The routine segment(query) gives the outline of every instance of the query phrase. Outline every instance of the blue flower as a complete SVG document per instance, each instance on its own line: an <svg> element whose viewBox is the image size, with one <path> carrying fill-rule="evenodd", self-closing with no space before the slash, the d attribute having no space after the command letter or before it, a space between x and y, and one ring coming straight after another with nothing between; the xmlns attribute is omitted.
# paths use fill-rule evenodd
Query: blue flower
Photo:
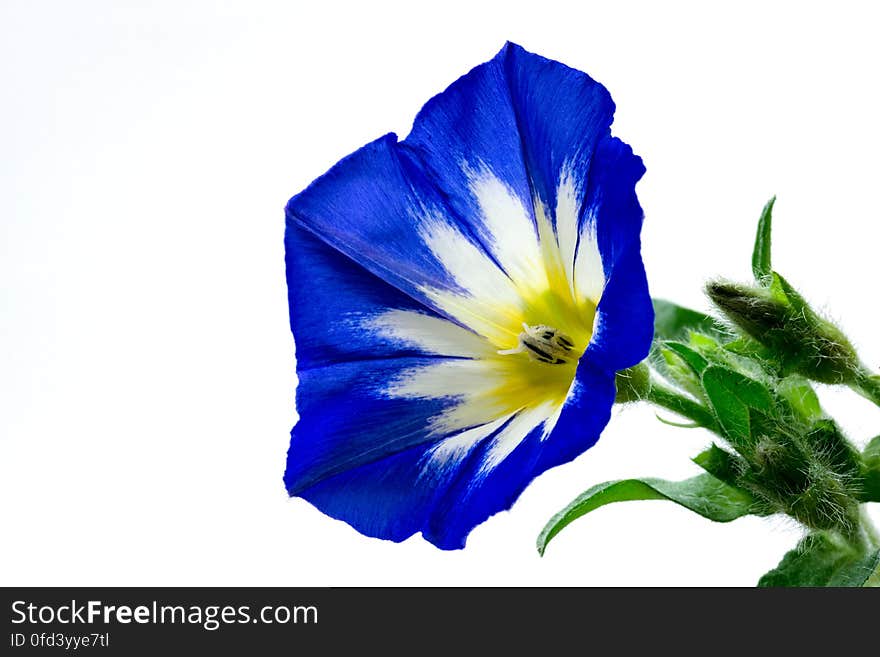
<svg viewBox="0 0 880 657"><path fill-rule="evenodd" d="M653 314L640 252L641 209L634 189L645 168L629 147L609 133L615 106L605 88L583 73L508 44L490 61L479 65L425 104L405 141L389 133L349 155L289 201L286 210L286 261L291 325L296 348L298 421L293 429L285 476L288 491L369 536L400 541L418 532L441 549L463 548L469 531L498 511L509 508L536 475L576 457L594 444L608 420L615 394L614 373L645 358L652 338Z"/></svg>

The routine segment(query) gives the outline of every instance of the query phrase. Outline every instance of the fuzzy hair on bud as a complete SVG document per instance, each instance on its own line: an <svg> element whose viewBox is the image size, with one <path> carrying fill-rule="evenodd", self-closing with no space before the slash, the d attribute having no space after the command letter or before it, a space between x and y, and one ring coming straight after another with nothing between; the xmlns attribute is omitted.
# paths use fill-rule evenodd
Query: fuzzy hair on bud
<svg viewBox="0 0 880 657"><path fill-rule="evenodd" d="M712 301L732 323L750 337L768 348L777 356L784 373L801 375L812 380L830 384L848 384L854 381L860 370L860 363L854 348L840 330L830 322L818 316L783 278L774 273L771 287L755 287L722 281L713 281L707 284L706 291Z"/></svg>

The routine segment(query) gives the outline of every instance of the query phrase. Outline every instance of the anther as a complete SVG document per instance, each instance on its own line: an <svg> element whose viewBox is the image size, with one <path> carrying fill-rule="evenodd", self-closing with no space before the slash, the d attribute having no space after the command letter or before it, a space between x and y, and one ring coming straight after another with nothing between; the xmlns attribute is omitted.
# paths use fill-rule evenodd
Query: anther
<svg viewBox="0 0 880 657"><path fill-rule="evenodd" d="M572 351L574 344L571 338L552 327L541 325L530 326L523 322L523 331L518 335L519 343L516 348L497 351L502 355L507 355L525 352L531 359L548 364L566 364L568 353Z"/></svg>

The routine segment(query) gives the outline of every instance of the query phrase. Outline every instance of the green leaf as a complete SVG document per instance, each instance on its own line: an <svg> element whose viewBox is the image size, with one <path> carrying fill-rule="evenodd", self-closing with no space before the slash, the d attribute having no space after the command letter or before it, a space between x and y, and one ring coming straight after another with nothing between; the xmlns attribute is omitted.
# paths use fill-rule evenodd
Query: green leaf
<svg viewBox="0 0 880 657"><path fill-rule="evenodd" d="M665 347L665 343L655 343L656 352L660 358L654 360L654 365L658 372L678 387L686 391L695 397L700 398L703 394L699 376L676 352Z"/></svg>
<svg viewBox="0 0 880 657"><path fill-rule="evenodd" d="M759 587L862 587L880 565L880 550L860 551L840 538L827 532L817 532L808 535L800 541L797 547L786 554L778 566L761 577L758 583Z"/></svg>
<svg viewBox="0 0 880 657"><path fill-rule="evenodd" d="M766 203L759 219L755 243L752 256L752 270L756 280L760 281L766 277L770 276L772 272L771 259L771 246L772 212L776 198L775 196Z"/></svg>
<svg viewBox="0 0 880 657"><path fill-rule="evenodd" d="M862 453L862 472L863 486L862 497L863 501L880 502L880 435L870 441Z"/></svg>
<svg viewBox="0 0 880 657"><path fill-rule="evenodd" d="M655 315L655 338L666 340L684 338L690 331L694 331L718 335L720 331L713 318L704 314L662 299L653 299L653 303Z"/></svg>
<svg viewBox="0 0 880 657"><path fill-rule="evenodd" d="M708 519L720 522L727 522L754 512L754 499L747 492L729 485L707 473L679 482L674 482L651 478L610 481L592 487L579 496L550 520L539 535L537 545L539 553L543 554L548 543L564 528L578 518L600 507L615 502L645 500L666 500L674 502Z"/></svg>
<svg viewBox="0 0 880 657"><path fill-rule="evenodd" d="M782 379L777 389L781 396L786 399L793 408L806 420L810 422L820 420L823 414L817 394L807 380L799 376L790 376Z"/></svg>
<svg viewBox="0 0 880 657"><path fill-rule="evenodd" d="M776 359L774 352L758 342L746 336L741 337L731 341L723 345L724 349L736 355L761 361L768 361L772 362Z"/></svg>
<svg viewBox="0 0 880 657"><path fill-rule="evenodd" d="M703 372L702 381L704 390L720 424L730 439L739 444L745 444L750 441L751 435L749 408L770 412L773 406L773 397L765 385L728 368L712 365Z"/></svg>
<svg viewBox="0 0 880 657"><path fill-rule="evenodd" d="M709 448L705 450L692 459L695 463L714 476L724 482L732 485L736 485L736 481L741 469L739 457L721 448L713 443Z"/></svg>
<svg viewBox="0 0 880 657"><path fill-rule="evenodd" d="M721 333L717 332L711 335L703 333L691 332L689 336L689 340L688 345L701 353L706 354L718 350L722 345L718 342L718 337L722 337ZM730 335L724 335L724 339L729 339Z"/></svg>
<svg viewBox="0 0 880 657"><path fill-rule="evenodd" d="M815 317L815 313L803 297L784 277L777 272L771 272L772 278L771 289L787 301L793 309L792 313L796 316L801 317L805 320Z"/></svg>
<svg viewBox="0 0 880 657"><path fill-rule="evenodd" d="M762 411L771 411L773 407L773 396L767 387L762 383L731 369L719 366L712 366L704 370L703 377L704 384L708 378L713 387L721 389L734 396L747 406Z"/></svg>
<svg viewBox="0 0 880 657"><path fill-rule="evenodd" d="M707 359L697 352L686 345L682 343L674 341L668 341L663 344L667 349L673 352L699 377L708 365Z"/></svg>

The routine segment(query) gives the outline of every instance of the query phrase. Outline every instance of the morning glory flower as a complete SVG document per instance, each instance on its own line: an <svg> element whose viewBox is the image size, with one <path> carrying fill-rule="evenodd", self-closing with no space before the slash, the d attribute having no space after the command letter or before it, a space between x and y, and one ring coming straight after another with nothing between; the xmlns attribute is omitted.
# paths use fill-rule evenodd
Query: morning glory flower
<svg viewBox="0 0 880 657"><path fill-rule="evenodd" d="M508 43L492 60L478 66L425 104L405 141L388 134L350 154L289 201L286 210L286 262L291 324L296 350L298 420L292 431L285 480L288 491L367 535L400 542L418 532L441 549L463 548L469 531L498 511L508 509L531 481L547 469L572 460L594 444L610 417L616 372L645 358L652 338L653 314L640 252L641 209L634 189L645 168L629 147L609 133L615 106L605 88L583 73Z"/></svg>

